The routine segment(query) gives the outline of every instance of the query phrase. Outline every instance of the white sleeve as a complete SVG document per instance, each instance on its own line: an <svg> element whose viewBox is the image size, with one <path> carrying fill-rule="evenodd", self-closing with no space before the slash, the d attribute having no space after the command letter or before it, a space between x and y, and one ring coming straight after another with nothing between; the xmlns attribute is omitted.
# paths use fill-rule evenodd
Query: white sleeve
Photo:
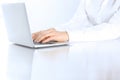
<svg viewBox="0 0 120 80"><path fill-rule="evenodd" d="M115 39L119 37L120 35L120 25L116 24L110 24L104 23L93 27L87 28L83 30L84 29L80 30L71 31L73 30L70 31L70 30L67 31L69 35L69 40L70 42L83 41L95 41L106 40Z"/></svg>
<svg viewBox="0 0 120 80"><path fill-rule="evenodd" d="M109 23L116 24L120 24L120 8L119 6L119 11L115 12L117 13L115 14L114 15L110 20Z"/></svg>
<svg viewBox="0 0 120 80"><path fill-rule="evenodd" d="M109 23L103 23L99 25L93 26L92 27L79 30L70 30L68 29L67 31L69 35L69 40L70 42L83 41L93 41L108 40L115 39L120 37L120 10L115 14L114 15L109 21Z"/></svg>

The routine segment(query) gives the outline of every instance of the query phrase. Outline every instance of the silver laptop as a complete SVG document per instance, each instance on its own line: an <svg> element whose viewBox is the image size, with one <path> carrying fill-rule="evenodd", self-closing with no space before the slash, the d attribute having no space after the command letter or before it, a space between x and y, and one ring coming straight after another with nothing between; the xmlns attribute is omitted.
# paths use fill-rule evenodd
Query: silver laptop
<svg viewBox="0 0 120 80"><path fill-rule="evenodd" d="M27 12L26 10L25 3L6 3L8 4L3 4L2 7L3 14L7 30L8 34L8 37L9 41L13 42L13 43L25 46L32 47L48 47L52 46L67 45L68 43L69 42L57 43L52 43L42 44L38 43L36 44L33 42L31 33L29 24L27 16Z"/></svg>

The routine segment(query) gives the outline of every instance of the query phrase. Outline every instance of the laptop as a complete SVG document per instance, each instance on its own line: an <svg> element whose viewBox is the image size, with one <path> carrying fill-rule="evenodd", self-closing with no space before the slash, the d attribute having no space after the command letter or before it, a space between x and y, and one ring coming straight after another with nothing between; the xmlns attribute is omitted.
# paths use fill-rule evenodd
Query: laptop
<svg viewBox="0 0 120 80"><path fill-rule="evenodd" d="M9 41L19 45L30 47L36 48L41 47L49 47L54 46L67 45L68 43L69 42L64 42L48 43L44 44L38 43L37 44L33 42L31 33L28 19L27 15L26 6L25 8L25 3L5 3L7 4L3 4L2 7L3 15L7 31L8 35L8 37Z"/></svg>

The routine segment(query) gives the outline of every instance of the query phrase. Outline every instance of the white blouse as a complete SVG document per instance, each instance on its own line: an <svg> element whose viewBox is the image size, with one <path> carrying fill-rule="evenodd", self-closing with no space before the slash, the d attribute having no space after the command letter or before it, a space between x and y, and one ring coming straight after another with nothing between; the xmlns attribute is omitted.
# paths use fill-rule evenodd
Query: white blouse
<svg viewBox="0 0 120 80"><path fill-rule="evenodd" d="M73 18L67 23L61 26L64 27L65 27L67 32L68 32L69 36L69 40L70 42L83 41L93 41L106 40L115 39L120 37L120 0L80 0L80 3L78 8Z"/></svg>

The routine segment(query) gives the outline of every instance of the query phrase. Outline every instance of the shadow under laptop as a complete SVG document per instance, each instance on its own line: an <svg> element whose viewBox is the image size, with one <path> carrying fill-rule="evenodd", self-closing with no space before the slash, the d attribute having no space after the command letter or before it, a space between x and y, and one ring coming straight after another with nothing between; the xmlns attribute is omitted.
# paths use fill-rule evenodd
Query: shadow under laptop
<svg viewBox="0 0 120 80"><path fill-rule="evenodd" d="M34 49L31 49L15 45L9 45L8 52L8 62L7 71L7 75L9 80L31 80L31 75L32 63L33 57Z"/></svg>

